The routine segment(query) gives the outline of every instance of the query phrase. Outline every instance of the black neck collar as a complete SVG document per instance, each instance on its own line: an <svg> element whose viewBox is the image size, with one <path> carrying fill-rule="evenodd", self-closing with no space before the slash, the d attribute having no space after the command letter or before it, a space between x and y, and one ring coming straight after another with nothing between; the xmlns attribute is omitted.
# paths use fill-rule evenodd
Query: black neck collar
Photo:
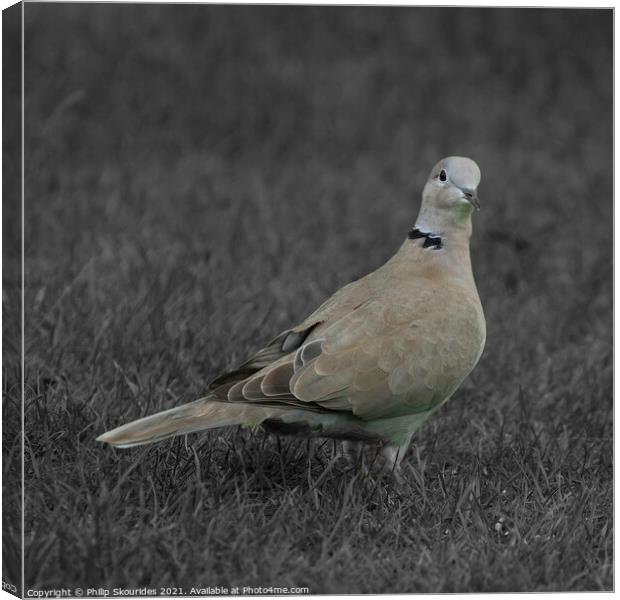
<svg viewBox="0 0 620 600"><path fill-rule="evenodd" d="M441 237L430 232L426 233L414 227L414 228L410 230L408 234L408 238L412 240L423 238L425 238L423 248L432 247L437 250L441 249L443 246Z"/></svg>

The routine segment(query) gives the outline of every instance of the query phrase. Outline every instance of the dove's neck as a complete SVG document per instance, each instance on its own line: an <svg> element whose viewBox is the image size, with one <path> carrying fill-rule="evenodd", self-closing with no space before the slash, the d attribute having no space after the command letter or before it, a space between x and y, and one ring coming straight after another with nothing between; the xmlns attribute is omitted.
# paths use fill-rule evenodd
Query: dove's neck
<svg viewBox="0 0 620 600"><path fill-rule="evenodd" d="M469 241L472 233L471 214L471 209L465 205L462 210L449 209L437 209L433 207L429 208L423 204L415 224L414 228L425 234L435 238L441 238L442 246L448 248L450 245L455 246L464 246L469 247Z"/></svg>
<svg viewBox="0 0 620 600"><path fill-rule="evenodd" d="M471 211L460 215L448 210L441 210L429 211L422 208L413 230L410 232L408 241L412 248L423 247L426 257L434 263L442 265L449 270L454 271L455 276L469 280L473 276L472 272L469 243L472 231L471 216ZM426 239L415 239L424 237Z"/></svg>

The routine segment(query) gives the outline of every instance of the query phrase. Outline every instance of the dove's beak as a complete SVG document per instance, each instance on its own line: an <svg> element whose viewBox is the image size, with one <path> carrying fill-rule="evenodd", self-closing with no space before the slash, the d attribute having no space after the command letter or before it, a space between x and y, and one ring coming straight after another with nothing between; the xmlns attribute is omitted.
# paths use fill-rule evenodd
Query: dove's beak
<svg viewBox="0 0 620 600"><path fill-rule="evenodd" d="M480 210L480 202L477 193L476 189L461 189L466 199L474 206L476 210Z"/></svg>

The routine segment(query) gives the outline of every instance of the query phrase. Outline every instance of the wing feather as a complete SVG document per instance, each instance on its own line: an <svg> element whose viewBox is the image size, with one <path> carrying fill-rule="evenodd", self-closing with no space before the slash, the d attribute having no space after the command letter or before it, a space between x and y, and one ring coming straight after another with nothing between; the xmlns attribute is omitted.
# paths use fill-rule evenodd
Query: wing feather
<svg viewBox="0 0 620 600"><path fill-rule="evenodd" d="M267 371L261 380L260 389L265 396L286 395L291 395L290 380L294 373L293 364L290 362L285 362Z"/></svg>

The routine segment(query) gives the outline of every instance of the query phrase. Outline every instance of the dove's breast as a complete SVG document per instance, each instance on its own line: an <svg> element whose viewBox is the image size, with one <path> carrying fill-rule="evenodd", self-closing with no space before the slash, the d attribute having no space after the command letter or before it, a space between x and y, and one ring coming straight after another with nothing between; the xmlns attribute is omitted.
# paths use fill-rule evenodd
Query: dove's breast
<svg viewBox="0 0 620 600"><path fill-rule="evenodd" d="M445 255L429 254L429 250L424 250L423 258L430 256L432 260L412 261L388 273L382 284L386 290L393 290L385 295L385 311L400 315L402 326L386 344L397 348L403 359L399 367L388 379L393 393L405 393L404 404L414 411L434 408L450 397L476 365L482 353L486 338L486 326L482 307L469 264L455 268L445 260Z"/></svg>

